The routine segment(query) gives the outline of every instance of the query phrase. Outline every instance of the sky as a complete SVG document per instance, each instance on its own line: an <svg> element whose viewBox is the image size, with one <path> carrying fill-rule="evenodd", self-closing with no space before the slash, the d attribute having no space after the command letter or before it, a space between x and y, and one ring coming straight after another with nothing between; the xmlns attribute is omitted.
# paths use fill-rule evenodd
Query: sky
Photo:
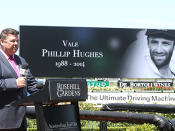
<svg viewBox="0 0 175 131"><path fill-rule="evenodd" d="M12 0L2 0L0 7L1 12L0 23L0 31L5 28L9 27L13 28L18 29L20 25L55 26L64 26L87 27L97 27L128 28L148 28L171 29L175 29L175 1L173 0Z"/></svg>

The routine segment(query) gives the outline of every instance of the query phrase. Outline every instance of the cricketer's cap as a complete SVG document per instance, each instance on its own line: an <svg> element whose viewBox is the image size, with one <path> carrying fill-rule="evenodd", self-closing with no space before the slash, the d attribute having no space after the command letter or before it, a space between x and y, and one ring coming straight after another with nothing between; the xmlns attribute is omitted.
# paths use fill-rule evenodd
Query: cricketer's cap
<svg viewBox="0 0 175 131"><path fill-rule="evenodd" d="M150 36L157 36L164 37L172 39L175 39L175 30L171 30L161 29L162 30L158 29L147 29L146 33L145 34L145 35Z"/></svg>

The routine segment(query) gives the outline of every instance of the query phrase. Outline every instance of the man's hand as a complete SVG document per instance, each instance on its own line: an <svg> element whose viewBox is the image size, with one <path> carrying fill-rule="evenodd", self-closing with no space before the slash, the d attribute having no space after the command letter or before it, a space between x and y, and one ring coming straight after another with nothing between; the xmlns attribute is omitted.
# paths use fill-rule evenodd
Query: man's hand
<svg viewBox="0 0 175 131"><path fill-rule="evenodd" d="M18 88L22 88L26 86L26 77L20 77L16 79L17 84Z"/></svg>

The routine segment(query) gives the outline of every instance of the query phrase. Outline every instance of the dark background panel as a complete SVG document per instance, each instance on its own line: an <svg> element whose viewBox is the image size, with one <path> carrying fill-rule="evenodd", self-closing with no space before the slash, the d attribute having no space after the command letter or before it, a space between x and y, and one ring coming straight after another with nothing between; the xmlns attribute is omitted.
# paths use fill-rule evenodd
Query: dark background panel
<svg viewBox="0 0 175 131"><path fill-rule="evenodd" d="M132 42L136 40L136 34L140 29L113 28L102 28L80 27L64 27L42 26L20 26L20 55L24 57L27 61L29 63L32 74L38 77L101 77L109 77L114 78L119 76L120 69L122 57L124 54L126 49ZM42 57L42 49L46 49L52 51L64 52L65 51L79 50L83 52L103 52L103 58L77 57L73 57L72 52L69 57ZM67 40L71 42L78 42L79 47L64 47L62 43L63 40ZM63 61L69 62L67 66L63 66L60 68L55 67L56 62L60 62ZM73 67L74 63L84 63L85 67L74 66Z"/></svg>

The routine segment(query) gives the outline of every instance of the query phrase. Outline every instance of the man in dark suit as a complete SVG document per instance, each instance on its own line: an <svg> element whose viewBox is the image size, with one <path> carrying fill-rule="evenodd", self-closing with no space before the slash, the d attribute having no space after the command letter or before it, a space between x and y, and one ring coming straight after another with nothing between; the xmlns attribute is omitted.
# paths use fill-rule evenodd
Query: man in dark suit
<svg viewBox="0 0 175 131"><path fill-rule="evenodd" d="M27 93L27 92L32 93L37 91L36 85L36 81L30 72L30 70L26 77L20 76L19 72L19 68L22 64L26 63L25 59L15 54L18 49L19 44L18 41L18 36L19 32L13 29L9 28L7 28L2 31L0 35L0 83L0 130L4 130L3 131L7 130L14 131L12 130L19 131L25 131L26 129L27 123L26 125L25 110L26 110L24 106L14 106L13 104L15 100L17 100L21 99L28 94Z"/></svg>

